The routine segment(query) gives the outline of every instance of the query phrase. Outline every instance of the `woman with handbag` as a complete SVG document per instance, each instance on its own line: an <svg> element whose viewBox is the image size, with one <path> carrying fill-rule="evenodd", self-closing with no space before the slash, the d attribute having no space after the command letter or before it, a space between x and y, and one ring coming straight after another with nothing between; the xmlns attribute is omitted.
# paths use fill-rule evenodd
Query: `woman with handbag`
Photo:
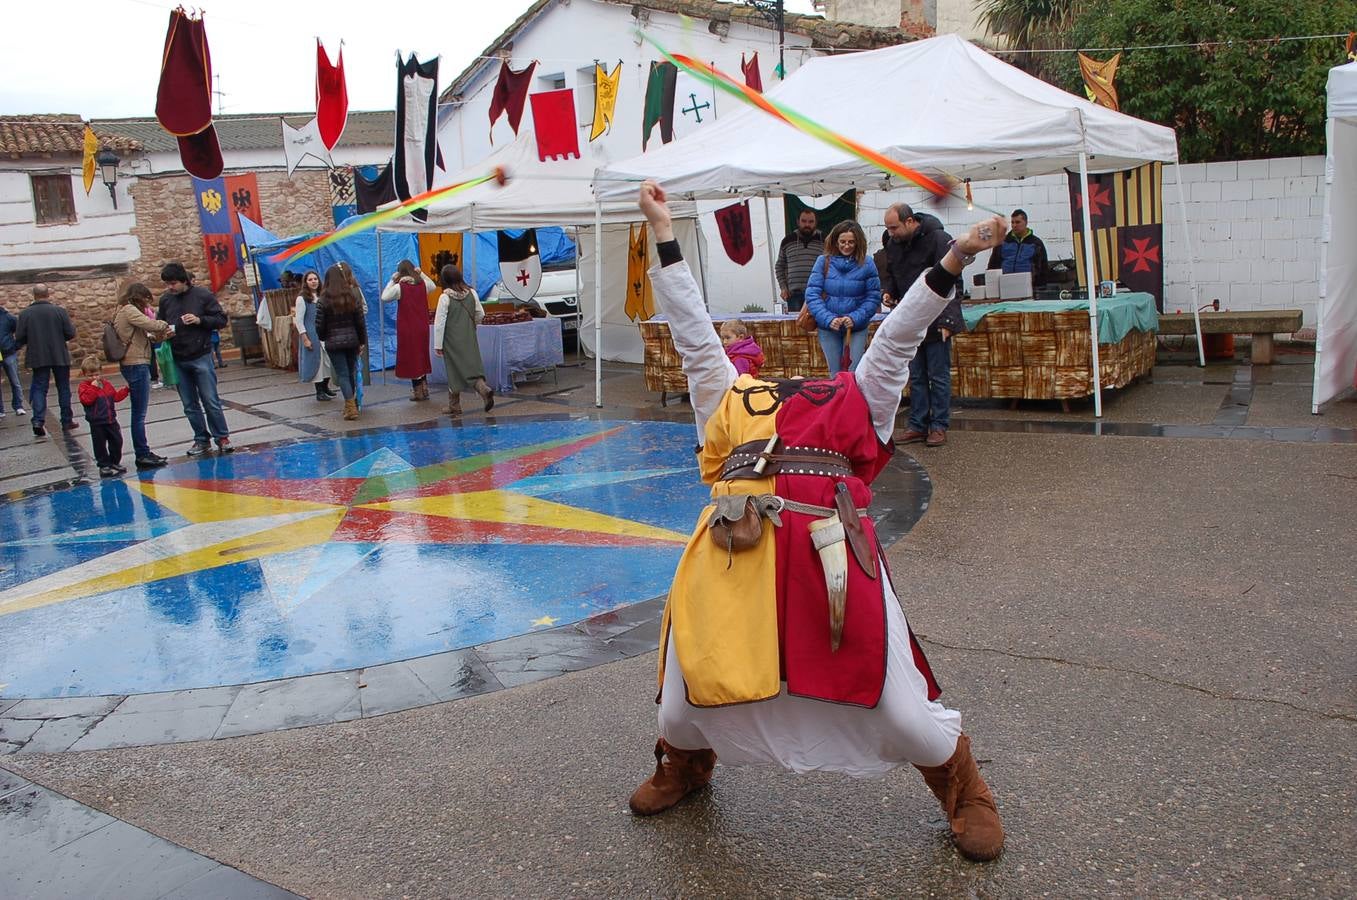
<svg viewBox="0 0 1357 900"><path fill-rule="evenodd" d="M321 277L314 269L304 274L301 290L294 304L293 325L299 336L298 371L300 382L315 384L315 396L318 401L329 401L336 395L330 386L331 366L315 325L321 288Z"/></svg>
<svg viewBox="0 0 1357 900"><path fill-rule="evenodd" d="M347 420L357 419L356 380L358 376L358 358L367 343L366 318L362 310L360 298L356 296L342 270L336 265L327 270L322 294L316 303L315 330L324 347L345 402L343 418Z"/></svg>
<svg viewBox="0 0 1357 900"><path fill-rule="evenodd" d="M474 289L465 282L460 269L452 265L445 265L439 274L443 290L438 301L433 329L435 352L443 360L448 382L448 414L455 418L461 415L461 393L469 387L473 387L482 399L484 411L489 412L494 406L494 393L486 381L483 363L475 330L486 314Z"/></svg>
<svg viewBox="0 0 1357 900"><path fill-rule="evenodd" d="M171 331L169 324L148 316L144 310L152 302L152 293L143 283L137 282L126 286L119 298L119 305L112 322L118 338L126 349L120 362L120 371L130 391L131 403L131 429L135 454L135 465L139 470L163 467L166 463L165 457L155 454L149 447L145 426L153 379L154 341L168 337Z"/></svg>
<svg viewBox="0 0 1357 900"><path fill-rule="evenodd" d="M844 221L834 226L825 242L825 253L815 261L806 289L806 306L817 325L819 340L831 378L843 370L854 371L866 348L868 326L881 304L880 279L874 262L868 257L865 233L855 221Z"/></svg>

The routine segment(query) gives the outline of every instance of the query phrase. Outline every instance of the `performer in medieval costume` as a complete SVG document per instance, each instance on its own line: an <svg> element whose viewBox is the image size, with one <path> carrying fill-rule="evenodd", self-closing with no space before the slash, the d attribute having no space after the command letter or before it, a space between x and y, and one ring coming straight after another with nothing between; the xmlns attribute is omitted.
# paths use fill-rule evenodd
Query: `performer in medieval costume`
<svg viewBox="0 0 1357 900"><path fill-rule="evenodd" d="M737 374L722 348L695 281L679 252L663 190L650 181L641 188L640 204L658 244L659 264L648 273L683 362L700 436L699 465L713 492L678 565L661 626L659 724L655 774L632 793L629 806L638 815L658 814L710 781L715 762L779 765L797 772L828 771L871 777L914 764L947 813L958 849L972 860L993 860L1003 849L1003 831L991 793L979 773L957 713L935 702L940 692L900 605L867 509L873 497L869 485L891 459L894 424L912 355L955 287L956 277L973 255L999 245L1007 229L999 216L976 226L956 241L940 265L918 279L880 329L856 369L826 380L772 380Z"/></svg>
<svg viewBox="0 0 1357 900"><path fill-rule="evenodd" d="M494 404L494 393L486 381L483 362L476 336L476 328L484 317L484 310L474 289L464 281L460 268L446 264L440 272L440 281L444 289L437 304L434 325L435 352L442 358L448 382L448 414L455 418L461 415L461 393L473 387L482 399L484 411L489 412Z"/></svg>
<svg viewBox="0 0 1357 900"><path fill-rule="evenodd" d="M428 314L428 295L437 289L435 283L409 260L402 260L379 297L384 302L398 301L396 335L397 340L395 373L397 378L410 379L412 384L411 401L429 400L427 377L432 370L429 350L430 336L430 324Z"/></svg>
<svg viewBox="0 0 1357 900"><path fill-rule="evenodd" d="M298 370L301 383L314 383L317 401L331 401L337 394L330 386L331 366L315 328L315 320L321 287L320 275L312 269L303 276L301 291L294 304L293 324L299 336Z"/></svg>

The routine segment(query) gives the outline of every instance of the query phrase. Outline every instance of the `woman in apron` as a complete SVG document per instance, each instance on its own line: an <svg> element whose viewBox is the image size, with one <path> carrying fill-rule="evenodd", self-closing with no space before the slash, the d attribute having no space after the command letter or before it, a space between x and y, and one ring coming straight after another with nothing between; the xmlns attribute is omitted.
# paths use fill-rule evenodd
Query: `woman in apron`
<svg viewBox="0 0 1357 900"><path fill-rule="evenodd" d="M448 414L454 418L461 415L461 392L473 387L481 397L486 413L494 406L494 394L485 379L483 362L476 337L476 327L484 317L484 311L474 289L464 281L461 271L456 266L445 265L440 272L440 280L444 289L439 299L434 322L434 340L437 354L442 358L447 375L449 399Z"/></svg>
<svg viewBox="0 0 1357 900"><path fill-rule="evenodd" d="M306 273L302 282L302 290L295 302L293 324L300 337L298 360L299 381L303 383L314 383L317 401L328 401L337 395L330 387L331 366L315 327L315 319L321 283L319 274L313 270Z"/></svg>

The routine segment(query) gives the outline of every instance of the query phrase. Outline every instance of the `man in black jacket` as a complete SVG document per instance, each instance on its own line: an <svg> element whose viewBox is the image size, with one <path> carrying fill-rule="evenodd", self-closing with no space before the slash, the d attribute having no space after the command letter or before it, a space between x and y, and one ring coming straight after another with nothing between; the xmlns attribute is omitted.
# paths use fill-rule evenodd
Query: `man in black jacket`
<svg viewBox="0 0 1357 900"><path fill-rule="evenodd" d="M220 453L231 453L233 448L218 391L212 356L212 334L227 324L227 319L213 293L202 287L193 285L191 277L181 263L173 262L163 267L161 277L167 289L160 299L158 318L173 328L170 339L172 354L179 371L178 389L185 415L194 430L194 442L187 455L198 456L211 450L210 438L215 438Z"/></svg>
<svg viewBox="0 0 1357 900"><path fill-rule="evenodd" d="M79 427L74 420L69 380L71 357L67 342L75 338L76 330L66 310L50 302L48 286L36 283L32 288L33 302L18 315L14 338L16 347L26 347L25 364L33 372L30 391L31 424L35 437L44 437L49 381L55 380L63 430L70 431Z"/></svg>
<svg viewBox="0 0 1357 900"><path fill-rule="evenodd" d="M925 338L910 363L910 408L906 431L899 440L904 444L923 442L930 447L943 446L950 421L951 369L951 336L964 328L960 305L961 281L959 277L951 302L929 327ZM914 212L908 204L900 203L890 206L885 215L885 226L892 239L886 248L886 271L881 273L884 306L891 307L926 270L936 265L948 251L952 239L935 216Z"/></svg>

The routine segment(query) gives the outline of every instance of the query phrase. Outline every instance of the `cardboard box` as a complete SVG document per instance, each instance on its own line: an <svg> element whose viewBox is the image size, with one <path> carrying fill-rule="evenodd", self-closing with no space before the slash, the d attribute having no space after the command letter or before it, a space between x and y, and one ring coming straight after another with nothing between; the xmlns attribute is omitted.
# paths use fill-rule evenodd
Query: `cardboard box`
<svg viewBox="0 0 1357 900"><path fill-rule="evenodd" d="M982 300L987 299L987 288L985 284L981 283L973 286L970 292L970 296L972 300Z"/></svg>
<svg viewBox="0 0 1357 900"><path fill-rule="evenodd" d="M1000 291L999 296L1001 300L1011 300L1030 299L1033 295L1032 276L1030 272L1014 273L1000 275L999 282Z"/></svg>

